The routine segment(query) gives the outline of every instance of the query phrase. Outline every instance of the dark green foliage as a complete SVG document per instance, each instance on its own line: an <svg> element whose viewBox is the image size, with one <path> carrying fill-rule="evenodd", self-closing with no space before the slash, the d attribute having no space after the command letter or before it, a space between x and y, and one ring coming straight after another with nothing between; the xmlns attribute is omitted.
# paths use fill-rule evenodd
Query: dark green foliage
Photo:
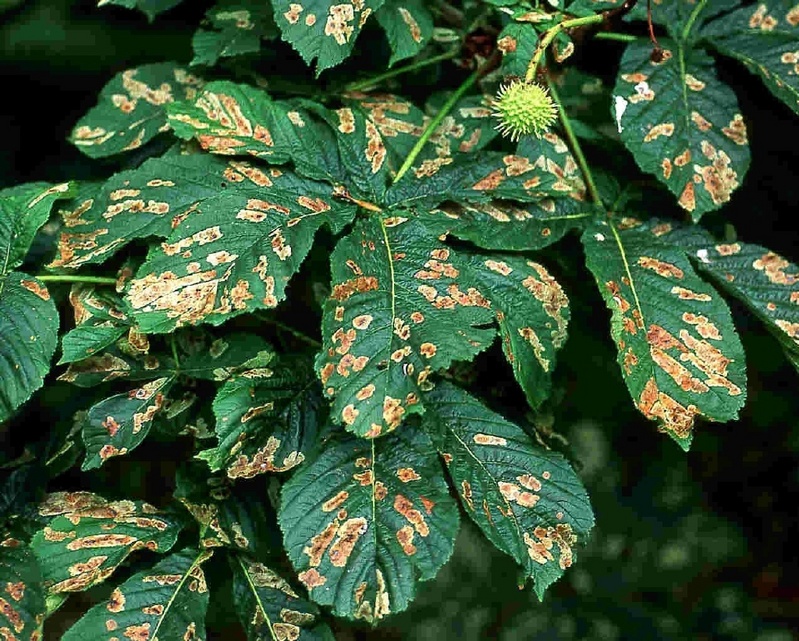
<svg viewBox="0 0 799 641"><path fill-rule="evenodd" d="M747 97L735 86L737 60L763 79L766 98L799 114L799 8L783 0L742 7L734 0L666 0L653 6L657 46L644 37L647 11L617 0L532 3L514 0L343 0L221 0L201 4L168 0L106 0L98 3L143 11L155 30L179 30L182 44L114 65L94 107L71 126L74 164L63 168L91 181L27 182L0 192L0 638L35 640L84 594L63 639L171 639L330 640L353 620L390 627L392 614L442 639L460 636L442 603L460 597L456 572L482 567L480 595L463 622L489 603L502 611L497 624L480 624L481 638L711 638L696 620L678 629L662 605L641 600L653 590L690 603L704 562L739 563L743 546L725 520L696 510L701 492L672 478L700 456L710 461L730 432L706 424L732 422L747 411L771 413L771 425L788 419L766 379L752 314L799 371L799 269L793 260L739 236L730 221L748 173L758 170ZM497 131L518 131L536 105L494 106L499 88L532 81L560 118L552 130L507 141ZM655 438L652 421L691 455ZM519 586L524 608L496 597ZM638 478L655 480L634 490L634 509L625 503Z"/></svg>

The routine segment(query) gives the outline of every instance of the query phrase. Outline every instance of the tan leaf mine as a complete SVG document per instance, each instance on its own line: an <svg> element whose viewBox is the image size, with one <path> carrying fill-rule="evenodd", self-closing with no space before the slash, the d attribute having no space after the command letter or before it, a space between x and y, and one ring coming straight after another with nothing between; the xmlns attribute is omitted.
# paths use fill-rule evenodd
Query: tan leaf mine
<svg viewBox="0 0 799 641"><path fill-rule="evenodd" d="M708 141L703 140L700 145L702 153L710 163L709 165L694 164L693 168L696 175L701 181L705 189L715 204L729 202L731 193L739 185L737 172L730 166L731 160L723 150L718 150Z"/></svg>
<svg viewBox="0 0 799 641"><path fill-rule="evenodd" d="M576 543L577 539L570 524L558 524L553 527L536 527L531 534L525 531L523 538L530 558L541 565L555 560L552 551L556 546L559 553L558 566L564 570L571 566L573 561L573 553L572 546Z"/></svg>
<svg viewBox="0 0 799 641"><path fill-rule="evenodd" d="M354 31L352 23L355 17L353 4L339 4L330 6L328 15L324 30L324 34L333 38L338 45L345 45L350 39Z"/></svg>
<svg viewBox="0 0 799 641"><path fill-rule="evenodd" d="M403 20L408 27L411 36L414 42L419 43L422 41L422 35L420 26L411 13L405 7L399 7L398 10Z"/></svg>

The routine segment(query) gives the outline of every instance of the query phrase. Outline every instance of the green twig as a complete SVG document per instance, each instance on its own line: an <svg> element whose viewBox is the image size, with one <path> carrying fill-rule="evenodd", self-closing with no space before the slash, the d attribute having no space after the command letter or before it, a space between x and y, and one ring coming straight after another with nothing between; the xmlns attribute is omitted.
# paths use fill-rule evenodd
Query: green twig
<svg viewBox="0 0 799 641"><path fill-rule="evenodd" d="M425 145L434 133L444 119L462 97L477 81L485 71L487 63L477 69L453 92L445 103L438 112L428 124L420 137L405 159L394 178L393 182L396 183L401 179L411 166Z"/></svg>
<svg viewBox="0 0 799 641"><path fill-rule="evenodd" d="M454 58L459 53L459 46L438 55L390 70L378 75L351 83L345 86L345 91L360 91L371 88L380 83L391 78L435 64L444 61Z"/></svg>
<svg viewBox="0 0 799 641"><path fill-rule="evenodd" d="M53 282L93 284L104 285L116 285L117 280L115 278L94 276L75 275L55 274L38 274L34 277L43 282Z"/></svg>
<svg viewBox="0 0 799 641"><path fill-rule="evenodd" d="M614 32L604 32L600 31L595 34L594 38L602 40L608 40L631 43L637 41L639 37L631 34L627 34Z"/></svg>
<svg viewBox="0 0 799 641"><path fill-rule="evenodd" d="M687 40L687 39L694 24L699 15L704 8L706 4L707 0L700 0L695 7L692 12L682 32L682 40Z"/></svg>
<svg viewBox="0 0 799 641"><path fill-rule="evenodd" d="M534 80L540 62L547 49L557 35L565 29L574 28L602 22L606 17L602 14L593 14L588 16L566 20L558 23L545 32L538 45L528 66L525 77L525 81L529 83Z"/></svg>
<svg viewBox="0 0 799 641"><path fill-rule="evenodd" d="M289 333L299 340L317 349L323 345L319 341L290 326L270 317L263 315L258 316L265 322L272 325L277 328Z"/></svg>
<svg viewBox="0 0 799 641"><path fill-rule="evenodd" d="M575 156L585 180L590 197L595 204L601 205L602 201L597 188L593 177L581 147L574 132L566 110L562 104L553 82L548 83L550 93L557 106L561 123L563 127L566 137Z"/></svg>

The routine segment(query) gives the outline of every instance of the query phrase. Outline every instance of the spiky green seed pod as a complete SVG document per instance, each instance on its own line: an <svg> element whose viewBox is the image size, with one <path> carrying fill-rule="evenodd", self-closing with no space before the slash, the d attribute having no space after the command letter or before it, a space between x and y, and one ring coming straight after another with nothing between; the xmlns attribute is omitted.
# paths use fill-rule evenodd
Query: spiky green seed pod
<svg viewBox="0 0 799 641"><path fill-rule="evenodd" d="M520 80L516 80L501 87L492 104L494 115L500 120L496 128L503 136L508 137L515 142L522 136L532 134L539 137L553 125L557 118L557 109L546 88L534 83L530 83Z"/></svg>

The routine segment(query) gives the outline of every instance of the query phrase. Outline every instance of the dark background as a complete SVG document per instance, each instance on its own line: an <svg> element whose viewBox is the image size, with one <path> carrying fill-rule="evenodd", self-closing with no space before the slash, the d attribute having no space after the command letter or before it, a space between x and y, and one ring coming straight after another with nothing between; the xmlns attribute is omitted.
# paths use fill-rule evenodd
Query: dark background
<svg viewBox="0 0 799 641"><path fill-rule="evenodd" d="M539 605L530 590L518 591L514 562L492 549L466 520L452 561L433 582L421 585L415 605L374 631L333 621L338 639L435 640L701 639L775 641L799 640L799 447L797 374L784 360L776 342L750 317L732 303L749 362L749 401L740 420L726 424L699 424L691 452L687 455L635 412L622 381L608 333L608 314L580 260L580 248L572 237L545 252L544 261L551 265L573 301L570 337L556 372L556 401L542 414L529 418L543 428L554 423L553 443L564 443L589 489L597 519L595 534L575 565ZM95 102L100 88L118 71L144 63L172 59L189 62L191 36L209 2L189 1L150 24L141 14L111 7L97 9L91 0L0 1L0 187L34 180L101 179L137 160L130 158L91 162L65 141L72 126ZM799 262L799 118L771 96L758 79L733 62L720 62L720 75L735 89L748 124L753 166L724 212L707 217L712 228L731 224L741 239L764 245ZM94 480L78 480L89 487L109 487L162 504L171 489L172 450L154 445L142 447L125 460L113 459ZM489 395L496 409L522 419L526 407L497 349L460 371L460 379ZM589 41L577 52L576 63L612 82L622 44ZM221 584L209 620L211 639L240 639ZM46 435L54 402L37 397L24 414L26 440ZM294 52L277 42L266 53L262 75L275 67L310 80ZM47 637L55 640L88 603L92 594L73 597L51 621ZM370 42L366 33L355 58L334 77L364 66L380 67L383 44ZM597 167L620 162L599 148L587 150ZM0 447L13 447L20 437L0 435ZM458 82L458 73L449 71L437 83ZM58 482L74 488L77 475ZM653 201L664 196L652 186ZM420 91L411 81L404 92Z"/></svg>

